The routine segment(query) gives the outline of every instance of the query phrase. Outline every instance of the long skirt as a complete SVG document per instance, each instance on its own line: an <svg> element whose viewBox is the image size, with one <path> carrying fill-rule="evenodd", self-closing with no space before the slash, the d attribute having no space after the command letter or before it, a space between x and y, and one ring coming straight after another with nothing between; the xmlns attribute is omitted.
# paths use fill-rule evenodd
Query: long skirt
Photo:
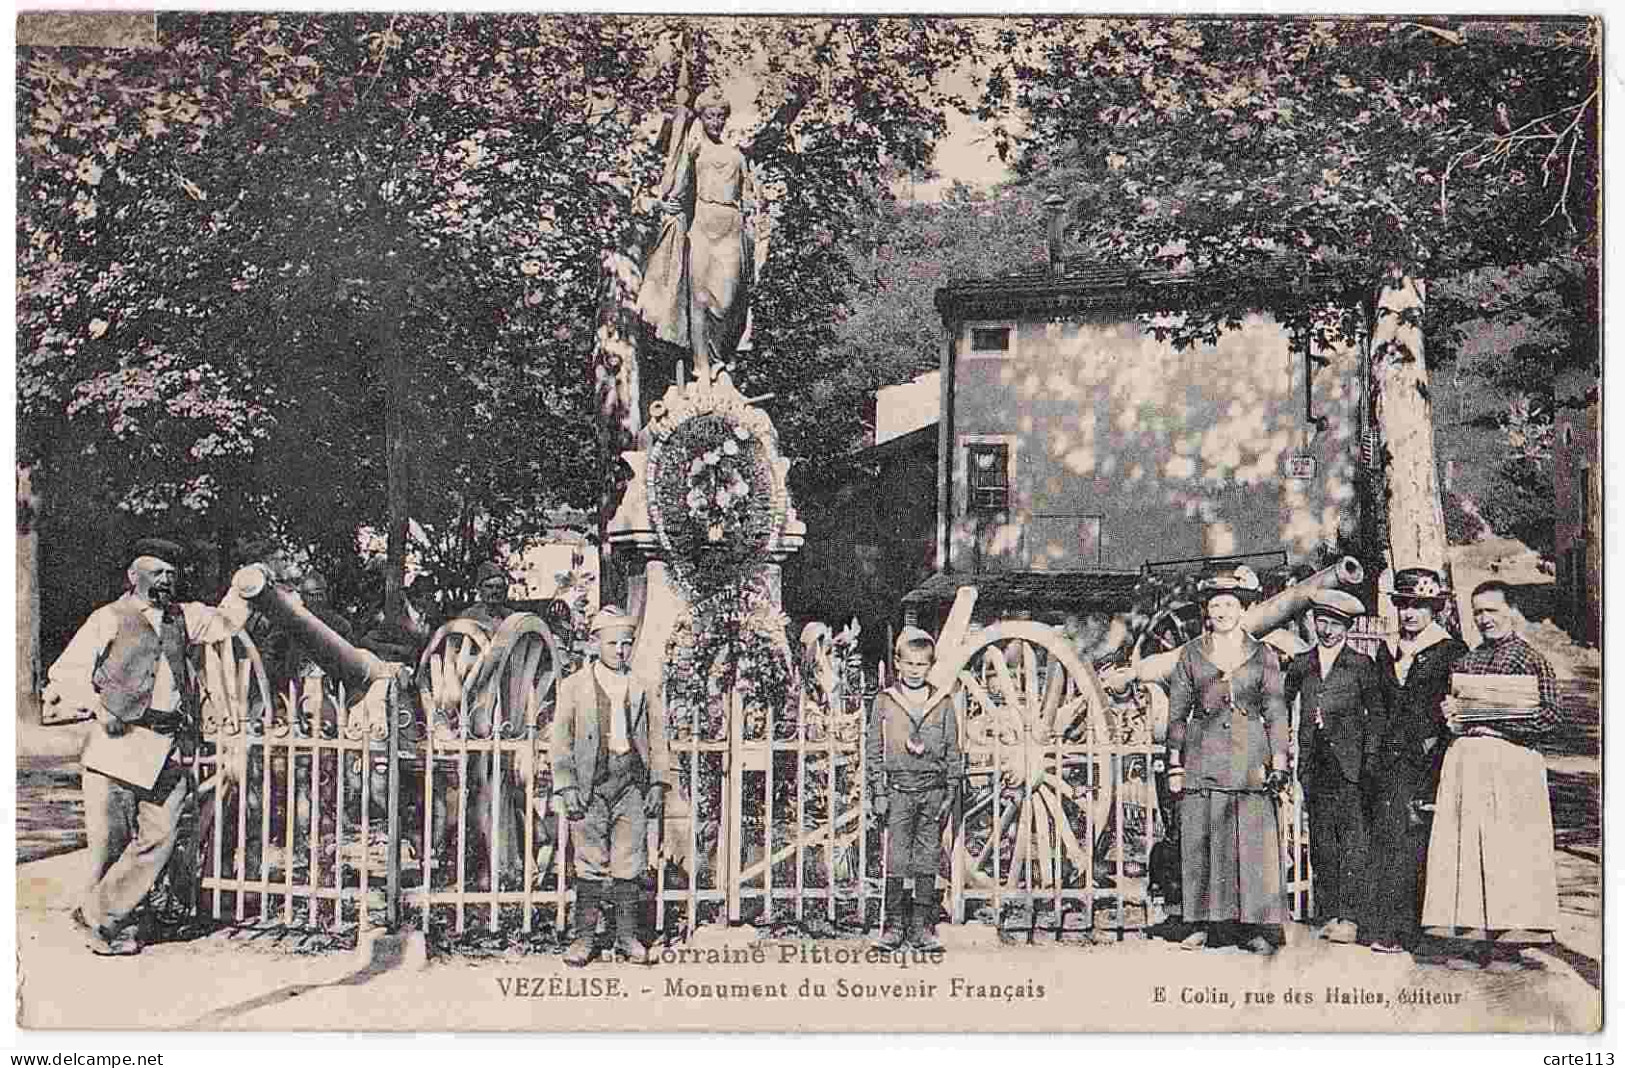
<svg viewBox="0 0 1625 1068"><path fill-rule="evenodd" d="M1412 800L1426 800L1432 769L1395 761L1375 769L1365 784L1370 842L1369 855L1370 883L1367 918L1360 926L1373 941L1412 943L1417 935L1422 870L1430 831L1412 820L1410 808Z"/></svg>
<svg viewBox="0 0 1625 1068"><path fill-rule="evenodd" d="M1288 919L1282 865L1282 854L1276 806L1270 795L1259 792L1227 792L1207 790L1186 793L1179 802L1182 847L1183 915L1186 922L1231 921L1252 924L1282 924Z"/></svg>
<svg viewBox="0 0 1625 1068"><path fill-rule="evenodd" d="M1559 921L1553 827L1544 761L1540 753L1497 738L1469 737L1457 739L1448 749L1442 769L1429 847L1422 923L1429 933L1447 935L1480 930L1554 931Z"/></svg>

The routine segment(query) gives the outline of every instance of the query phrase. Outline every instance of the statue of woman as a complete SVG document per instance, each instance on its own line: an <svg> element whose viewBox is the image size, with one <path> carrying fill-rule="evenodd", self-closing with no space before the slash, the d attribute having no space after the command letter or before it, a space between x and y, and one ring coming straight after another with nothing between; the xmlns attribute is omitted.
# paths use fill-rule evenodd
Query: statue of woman
<svg viewBox="0 0 1625 1068"><path fill-rule="evenodd" d="M750 164L742 150L722 141L731 110L726 98L713 89L697 100L693 121L680 104L672 122L673 139L660 192L663 230L646 264L638 302L639 314L659 341L681 347L692 355L695 379L708 384L715 369L728 362L748 336L750 292L758 264L757 243L758 207Z"/></svg>

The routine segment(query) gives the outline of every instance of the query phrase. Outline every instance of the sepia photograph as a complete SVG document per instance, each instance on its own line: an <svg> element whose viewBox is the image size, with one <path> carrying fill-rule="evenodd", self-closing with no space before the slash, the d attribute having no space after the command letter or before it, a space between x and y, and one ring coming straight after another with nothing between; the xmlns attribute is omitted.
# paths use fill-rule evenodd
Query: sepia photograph
<svg viewBox="0 0 1625 1068"><path fill-rule="evenodd" d="M16 1041L62 1043L68 1032L1599 1034L1604 1026L1601 691L1604 584L1602 414L1603 21L1599 15L957 15L58 10L15 13Z"/></svg>

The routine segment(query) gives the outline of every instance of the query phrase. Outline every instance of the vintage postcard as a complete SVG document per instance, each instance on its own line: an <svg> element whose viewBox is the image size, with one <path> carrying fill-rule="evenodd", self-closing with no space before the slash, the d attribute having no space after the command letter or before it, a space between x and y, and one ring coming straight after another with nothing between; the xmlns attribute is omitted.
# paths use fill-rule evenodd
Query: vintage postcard
<svg viewBox="0 0 1625 1068"><path fill-rule="evenodd" d="M17 1021L19 1040L90 1031L1597 1033L1602 1027L1601 19L1575 16L1057 17L168 11L153 15L34 12L17 16Z"/></svg>

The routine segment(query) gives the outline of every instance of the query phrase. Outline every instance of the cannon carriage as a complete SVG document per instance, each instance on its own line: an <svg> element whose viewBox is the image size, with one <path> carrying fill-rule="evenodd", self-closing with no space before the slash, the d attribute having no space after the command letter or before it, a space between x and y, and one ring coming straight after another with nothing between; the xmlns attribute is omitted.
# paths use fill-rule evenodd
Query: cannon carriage
<svg viewBox="0 0 1625 1068"><path fill-rule="evenodd" d="M557 819L549 823L551 786L545 748L555 685L566 665L559 642L541 617L528 613L511 614L493 634L468 621L453 621L436 632L415 667L391 662L351 645L303 606L296 594L267 582L250 598L255 607L307 644L326 675L291 680L285 693L274 691L254 641L246 632L202 649L200 668L203 690L195 851L188 851L192 870L179 879L215 919L278 918L293 926L368 926L373 913L415 890L420 906L451 905L460 930L469 901L486 900L495 927L498 894L530 887L555 866Z"/></svg>

